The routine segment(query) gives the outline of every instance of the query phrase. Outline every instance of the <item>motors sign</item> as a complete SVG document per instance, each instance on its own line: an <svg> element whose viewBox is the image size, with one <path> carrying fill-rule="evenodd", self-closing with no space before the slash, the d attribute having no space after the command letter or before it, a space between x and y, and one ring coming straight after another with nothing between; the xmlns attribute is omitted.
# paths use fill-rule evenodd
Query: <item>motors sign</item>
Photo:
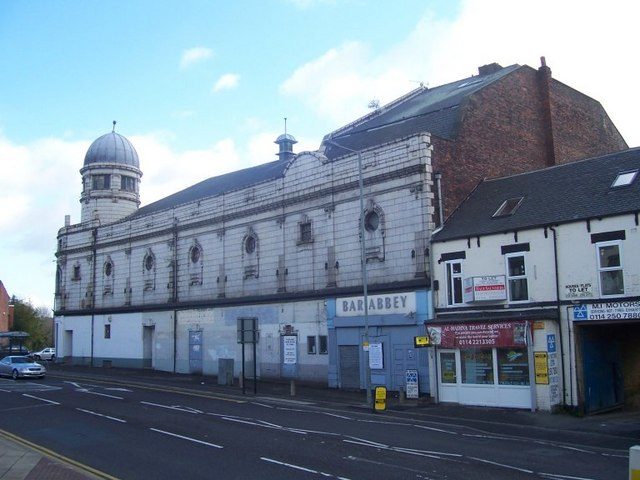
<svg viewBox="0 0 640 480"><path fill-rule="evenodd" d="M625 320L640 319L640 301L634 301L608 302L604 303L582 304L573 307L573 311L574 321Z"/></svg>

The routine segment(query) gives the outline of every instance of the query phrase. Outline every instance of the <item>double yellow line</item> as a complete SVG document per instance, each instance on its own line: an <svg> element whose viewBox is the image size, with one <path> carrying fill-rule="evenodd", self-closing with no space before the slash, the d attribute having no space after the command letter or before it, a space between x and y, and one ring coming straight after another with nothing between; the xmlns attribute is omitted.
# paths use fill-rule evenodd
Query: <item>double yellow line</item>
<svg viewBox="0 0 640 480"><path fill-rule="evenodd" d="M0 429L0 436L1 436L8 440L35 451L36 452L51 459L72 467L84 473L99 479L110 480L117 480L119 479L89 466L48 449L39 445L33 443L25 439L10 432Z"/></svg>

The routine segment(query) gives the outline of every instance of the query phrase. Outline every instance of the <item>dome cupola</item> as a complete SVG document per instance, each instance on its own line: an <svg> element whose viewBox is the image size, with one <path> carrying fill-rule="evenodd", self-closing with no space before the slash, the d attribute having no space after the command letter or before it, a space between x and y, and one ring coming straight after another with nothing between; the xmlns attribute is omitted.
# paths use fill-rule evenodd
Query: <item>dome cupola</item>
<svg viewBox="0 0 640 480"><path fill-rule="evenodd" d="M114 222L135 212L140 205L139 186L142 173L139 167L139 161L137 152L129 140L115 131L115 120L112 132L103 135L93 142L86 153L83 166L80 171L83 181L83 189L80 200L82 205L81 222L89 222L96 221L102 224Z"/></svg>

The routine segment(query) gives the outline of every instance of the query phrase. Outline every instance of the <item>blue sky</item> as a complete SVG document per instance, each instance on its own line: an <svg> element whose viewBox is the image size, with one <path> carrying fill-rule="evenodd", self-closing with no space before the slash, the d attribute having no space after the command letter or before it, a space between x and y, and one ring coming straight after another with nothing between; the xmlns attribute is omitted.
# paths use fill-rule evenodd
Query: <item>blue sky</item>
<svg viewBox="0 0 640 480"><path fill-rule="evenodd" d="M633 1L554 1L470 0L448 1L387 0L107 1L5 0L0 3L0 158L4 175L0 177L0 198L4 213L0 218L0 278L10 294L50 308L53 304L56 234L68 213L75 224L80 219L80 168L90 142L111 130L111 120L118 120L117 131L131 140L139 154L144 175L141 190L143 205L209 177L275 159L274 139L284 130L283 117L288 117L288 131L299 140L296 151L317 149L323 135L368 112L367 104L375 98L384 104L420 85L435 86L475 74L478 66L496 61L504 66L516 63L537 67L543 54L555 78L599 100L631 147L640 145L640 137L635 118L640 101L633 87L640 68L628 51L638 45L634 33L640 8Z"/></svg>

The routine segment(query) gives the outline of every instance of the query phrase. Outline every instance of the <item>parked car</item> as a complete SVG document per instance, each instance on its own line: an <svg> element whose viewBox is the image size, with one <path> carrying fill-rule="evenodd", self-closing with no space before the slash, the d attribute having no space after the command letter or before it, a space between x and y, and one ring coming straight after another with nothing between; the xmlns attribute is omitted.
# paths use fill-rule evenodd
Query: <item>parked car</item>
<svg viewBox="0 0 640 480"><path fill-rule="evenodd" d="M51 361L55 360L56 354L56 349L52 347L48 347L36 352L34 352L31 354L35 360L51 360Z"/></svg>
<svg viewBox="0 0 640 480"><path fill-rule="evenodd" d="M10 376L15 380L22 377L35 377L44 378L46 370L42 365L34 361L29 356L8 356L0 360L0 376Z"/></svg>
<svg viewBox="0 0 640 480"><path fill-rule="evenodd" d="M15 345L10 347L4 347L0 348L0 359L10 355L17 356L26 356L30 355L30 351L24 346Z"/></svg>

